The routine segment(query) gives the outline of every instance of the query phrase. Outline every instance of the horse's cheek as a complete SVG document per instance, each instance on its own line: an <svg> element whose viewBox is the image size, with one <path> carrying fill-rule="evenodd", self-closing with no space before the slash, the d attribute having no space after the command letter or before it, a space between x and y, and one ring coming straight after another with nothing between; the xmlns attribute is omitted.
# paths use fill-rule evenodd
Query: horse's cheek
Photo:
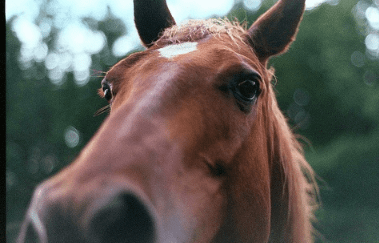
<svg viewBox="0 0 379 243"><path fill-rule="evenodd" d="M175 210L180 215L181 227L191 242L210 242L219 230L223 222L226 211L226 195L223 190L221 181L211 177L202 170L196 170L188 171L180 177L176 178L175 183L171 187L171 193Z"/></svg>

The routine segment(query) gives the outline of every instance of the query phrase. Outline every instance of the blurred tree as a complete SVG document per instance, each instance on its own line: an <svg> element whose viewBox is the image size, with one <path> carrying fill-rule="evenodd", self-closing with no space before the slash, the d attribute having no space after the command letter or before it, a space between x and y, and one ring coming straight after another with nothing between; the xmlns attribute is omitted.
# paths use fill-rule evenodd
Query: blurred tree
<svg viewBox="0 0 379 243"><path fill-rule="evenodd" d="M315 10L306 14L297 39L289 53L278 59L274 59L272 63L277 70L278 82L277 86L279 103L294 125L299 127L298 132L310 140L314 146L314 150L307 148L307 155L308 159L325 183L321 183L321 197L323 205L318 214L319 222L317 226L323 236L320 242L379 242L379 223L376 219L379 215L379 205L375 195L379 195L378 187L379 179L379 88L378 84L379 70L379 59L367 53L365 43L366 36L357 30L359 26L351 13L356 8L357 2L352 0L345 0L334 6L323 5ZM303 105L296 96L299 89L308 96L308 103ZM307 115L300 115L303 111Z"/></svg>
<svg viewBox="0 0 379 243"><path fill-rule="evenodd" d="M79 85L72 66L63 73L59 82L51 78L51 70L47 68L46 61L24 60L22 56L23 46L13 29L16 18L9 20L6 25L6 138L6 176L7 194L6 198L7 212L7 242L14 242L19 229L19 225L23 217L35 186L43 180L57 172L73 160L99 127L106 115L93 117L96 111L107 103L97 96L97 90L100 86L102 71L108 70L110 66L119 60L111 53L111 45L115 39L125 33L125 25L108 11L107 17L102 21L92 20L97 29L104 32L108 42L100 52L92 55L91 60L94 75L86 85ZM49 52L46 56L52 53L62 55L73 55L57 48L57 41L60 31L52 25L52 30L43 40L47 45ZM49 18L42 10L36 21L37 25ZM70 135L79 140L72 144L68 143L66 135ZM87 24L88 19L82 21Z"/></svg>

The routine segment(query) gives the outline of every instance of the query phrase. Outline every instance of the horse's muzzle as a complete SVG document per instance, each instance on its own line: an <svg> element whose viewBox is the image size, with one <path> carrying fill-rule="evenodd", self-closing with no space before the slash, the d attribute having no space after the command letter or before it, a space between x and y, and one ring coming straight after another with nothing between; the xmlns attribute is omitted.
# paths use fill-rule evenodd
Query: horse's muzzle
<svg viewBox="0 0 379 243"><path fill-rule="evenodd" d="M88 221L88 227L87 238L89 238L91 242L121 242L126 242L145 243L154 242L154 232L155 230L153 218L149 211L141 200L135 195L129 192L122 192L110 198L109 197L107 202L90 214L90 218Z"/></svg>
<svg viewBox="0 0 379 243"><path fill-rule="evenodd" d="M51 200L45 198L50 194L35 196L31 207L22 228L18 243L31 242L45 243L49 242L58 243L63 242L90 243L102 243L109 242L116 243L120 242L147 243L152 243L156 241L156 230L154 217L149 208L138 195L129 190L119 190L119 188L108 188L108 191L103 193L107 195L96 199L86 208L82 211L75 211L76 215L68 211L60 204L51 203ZM108 193L110 191L116 191L116 193ZM38 208L35 206L38 201Z"/></svg>

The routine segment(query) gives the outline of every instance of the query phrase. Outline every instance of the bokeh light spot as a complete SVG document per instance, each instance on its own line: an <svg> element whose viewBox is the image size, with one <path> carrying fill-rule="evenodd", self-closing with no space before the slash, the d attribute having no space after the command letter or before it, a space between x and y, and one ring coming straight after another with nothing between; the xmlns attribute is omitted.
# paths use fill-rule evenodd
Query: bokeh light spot
<svg viewBox="0 0 379 243"><path fill-rule="evenodd" d="M365 15L371 27L377 30L379 30L379 9L375 7L368 7L365 12Z"/></svg>
<svg viewBox="0 0 379 243"><path fill-rule="evenodd" d="M48 48L47 44L43 42L34 49L34 60L36 60L38 62L43 62L45 59L48 53Z"/></svg>
<svg viewBox="0 0 379 243"><path fill-rule="evenodd" d="M117 39L114 43L112 47L112 52L114 56L119 57L124 56L129 52L131 51L138 46L139 42L139 38L137 34L138 33L131 33L128 35L122 36Z"/></svg>
<svg viewBox="0 0 379 243"><path fill-rule="evenodd" d="M243 2L245 7L250 10L253 11L258 11L261 6L262 1L260 0L244 0Z"/></svg>
<svg viewBox="0 0 379 243"><path fill-rule="evenodd" d="M58 161L55 155L46 155L43 159L42 163L42 167L45 174L47 175L51 174L56 167L58 163Z"/></svg>
<svg viewBox="0 0 379 243"><path fill-rule="evenodd" d="M78 130L75 128L71 126L69 126L65 131L64 136L66 144L68 147L72 148L76 147L79 143L80 139L80 135Z"/></svg>
<svg viewBox="0 0 379 243"><path fill-rule="evenodd" d="M309 94L306 90L299 88L295 90L293 97L294 101L300 106L304 106L308 105L308 104L310 100L310 96Z"/></svg>
<svg viewBox="0 0 379 243"><path fill-rule="evenodd" d="M81 71L89 69L92 63L92 60L90 55L86 53L80 53L75 55L74 54L73 61L73 69L76 71Z"/></svg>
<svg viewBox="0 0 379 243"><path fill-rule="evenodd" d="M49 70L51 70L57 67L59 63L59 57L57 53L53 52L52 52L48 54L45 60L45 67Z"/></svg>
<svg viewBox="0 0 379 243"><path fill-rule="evenodd" d="M58 67L57 67L53 69L48 71L48 76L51 82L56 85L61 85L63 82L64 72Z"/></svg>
<svg viewBox="0 0 379 243"><path fill-rule="evenodd" d="M28 47L28 48L32 48L36 47L39 43L41 41L42 37L39 27L37 26L33 23L24 18L20 17L18 17L15 21L12 27L16 34L18 38L22 43L24 45Z"/></svg>
<svg viewBox="0 0 379 243"><path fill-rule="evenodd" d="M309 10L313 9L319 6L323 3L327 1L328 0L307 0L306 3L306 9Z"/></svg>
<svg viewBox="0 0 379 243"><path fill-rule="evenodd" d="M375 51L379 50L379 35L375 33L370 33L365 39L366 48L371 51Z"/></svg>
<svg viewBox="0 0 379 243"><path fill-rule="evenodd" d="M87 84L90 78L90 74L89 69L84 69L86 70L78 70L74 71L75 83L79 86L83 86Z"/></svg>

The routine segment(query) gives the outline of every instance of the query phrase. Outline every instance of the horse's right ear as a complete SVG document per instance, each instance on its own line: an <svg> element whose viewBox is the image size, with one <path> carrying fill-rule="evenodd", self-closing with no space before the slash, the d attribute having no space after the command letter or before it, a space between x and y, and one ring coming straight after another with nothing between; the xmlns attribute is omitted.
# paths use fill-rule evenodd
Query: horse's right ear
<svg viewBox="0 0 379 243"><path fill-rule="evenodd" d="M134 0L134 13L135 23L140 37L143 43L146 47L150 47L154 41L156 41L159 37L159 35L163 30L176 24L174 19L171 14L167 6L166 0Z"/></svg>
<svg viewBox="0 0 379 243"><path fill-rule="evenodd" d="M253 47L259 59L263 62L267 61L269 57L285 52L291 43L295 38L300 21L301 21L305 6L305 0L279 0L277 3L255 21L248 31L248 38L250 43Z"/></svg>

